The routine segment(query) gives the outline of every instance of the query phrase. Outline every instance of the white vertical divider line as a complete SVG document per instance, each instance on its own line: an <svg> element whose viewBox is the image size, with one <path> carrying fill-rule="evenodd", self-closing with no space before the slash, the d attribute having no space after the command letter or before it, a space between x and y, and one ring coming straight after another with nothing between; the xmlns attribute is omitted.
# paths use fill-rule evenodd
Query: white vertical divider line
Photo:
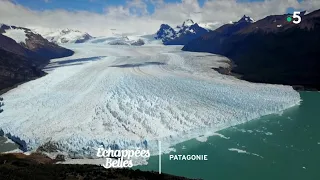
<svg viewBox="0 0 320 180"><path fill-rule="evenodd" d="M159 153L159 174L161 174L161 141L158 141Z"/></svg>

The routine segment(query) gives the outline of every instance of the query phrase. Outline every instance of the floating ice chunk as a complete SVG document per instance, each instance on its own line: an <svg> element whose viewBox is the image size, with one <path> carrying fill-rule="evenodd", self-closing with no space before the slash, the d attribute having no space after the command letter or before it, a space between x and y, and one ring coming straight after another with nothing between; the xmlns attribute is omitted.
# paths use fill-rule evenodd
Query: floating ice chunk
<svg viewBox="0 0 320 180"><path fill-rule="evenodd" d="M248 152L247 151L235 148L230 148L227 150L232 151L239 153L253 155L258 157L263 158L263 157L257 154Z"/></svg>
<svg viewBox="0 0 320 180"><path fill-rule="evenodd" d="M206 142L207 141L207 137L205 136L200 136L195 139L201 142Z"/></svg>
<svg viewBox="0 0 320 180"><path fill-rule="evenodd" d="M235 148L229 148L228 150L230 151L234 151L240 153L249 154L247 151Z"/></svg>
<svg viewBox="0 0 320 180"><path fill-rule="evenodd" d="M274 134L270 132L266 132L265 134L271 136L269 135L273 135Z"/></svg>
<svg viewBox="0 0 320 180"><path fill-rule="evenodd" d="M214 133L213 136L218 136L225 139L230 139L230 137L227 137L222 134L218 133Z"/></svg>

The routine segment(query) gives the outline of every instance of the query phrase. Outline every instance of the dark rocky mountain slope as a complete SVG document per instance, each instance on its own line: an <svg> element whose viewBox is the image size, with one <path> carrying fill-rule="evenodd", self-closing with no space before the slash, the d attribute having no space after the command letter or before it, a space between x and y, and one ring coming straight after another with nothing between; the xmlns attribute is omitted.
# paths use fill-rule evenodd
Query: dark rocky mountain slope
<svg viewBox="0 0 320 180"><path fill-rule="evenodd" d="M16 54L2 49L0 47L0 91L13 86L22 82L28 81L44 75L45 73L38 68L41 64L32 62L32 59L27 58L21 55Z"/></svg>
<svg viewBox="0 0 320 180"><path fill-rule="evenodd" d="M300 24L295 24L286 20L288 15L272 15L256 22L247 24L240 27L235 24L231 24L225 25L212 32L206 34L190 42L182 48L186 51L207 52L223 55L231 59L235 65L232 69L232 72L241 74L241 78L249 81L267 83L292 85L299 88L320 89L320 9L307 15L301 14L302 20Z"/></svg>

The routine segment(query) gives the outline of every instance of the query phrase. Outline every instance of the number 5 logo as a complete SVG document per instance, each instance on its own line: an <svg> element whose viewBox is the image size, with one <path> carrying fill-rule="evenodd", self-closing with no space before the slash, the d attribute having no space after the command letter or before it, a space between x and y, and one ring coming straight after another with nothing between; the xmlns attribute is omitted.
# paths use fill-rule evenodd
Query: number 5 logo
<svg viewBox="0 0 320 180"><path fill-rule="evenodd" d="M293 13L293 18L296 19L292 22L295 24L299 24L301 21L300 12L296 11Z"/></svg>

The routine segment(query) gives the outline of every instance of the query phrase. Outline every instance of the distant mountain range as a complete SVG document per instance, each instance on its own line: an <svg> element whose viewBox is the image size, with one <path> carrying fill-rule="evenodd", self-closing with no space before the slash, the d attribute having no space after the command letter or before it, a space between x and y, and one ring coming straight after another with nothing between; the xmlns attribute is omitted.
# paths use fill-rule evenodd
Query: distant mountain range
<svg viewBox="0 0 320 180"><path fill-rule="evenodd" d="M134 46L141 46L145 44L145 42L141 39L131 39L127 36L119 36L121 37L117 37L109 38L109 40L107 40L107 44L112 45L117 45ZM97 41L102 41L99 39L97 39Z"/></svg>
<svg viewBox="0 0 320 180"><path fill-rule="evenodd" d="M16 84L44 75L45 73L39 70L48 63L50 59L63 57L72 55L74 52L68 49L61 47L54 43L50 42L46 39L31 30L26 28L13 26L9 26L4 24L0 24L0 91L4 89L8 88Z"/></svg>
<svg viewBox="0 0 320 180"><path fill-rule="evenodd" d="M170 26L167 24L162 24L156 34L155 39L159 39L162 40L163 44L168 45L184 45L188 43L190 41L201 36L202 35L208 33L210 30L207 29L199 26L196 22L195 24L194 21L190 19L186 20L186 22L185 20L181 26L177 26L175 29Z"/></svg>
<svg viewBox="0 0 320 180"><path fill-rule="evenodd" d="M42 33L41 30L39 30L35 29L35 31L42 35L45 38L51 42L58 43L58 44L69 43L82 43L94 38L91 35L85 32L82 32L78 30L69 29L67 28L68 29L56 30L50 32L46 32Z"/></svg>
<svg viewBox="0 0 320 180"><path fill-rule="evenodd" d="M184 51L208 52L225 56L231 59L234 64L231 69L225 69L220 72L227 73L235 73L240 74L241 78L249 81L267 83L292 85L296 88L311 89L320 89L320 20L320 10L305 15L305 11L301 13L302 20L300 24L296 24L287 21L287 17L291 14L277 15L272 15L260 20L256 22L249 17L245 16L235 23L224 25L214 31L204 34L197 38L187 43L183 48Z"/></svg>

